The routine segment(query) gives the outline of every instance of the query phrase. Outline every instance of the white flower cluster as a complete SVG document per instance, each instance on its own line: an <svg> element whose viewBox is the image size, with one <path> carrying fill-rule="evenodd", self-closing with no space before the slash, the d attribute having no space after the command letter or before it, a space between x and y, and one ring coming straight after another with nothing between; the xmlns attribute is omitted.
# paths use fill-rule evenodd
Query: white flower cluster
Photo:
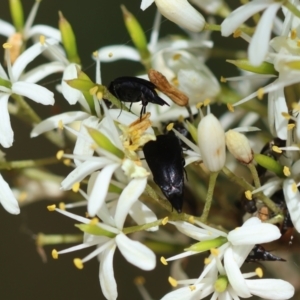
<svg viewBox="0 0 300 300"><path fill-rule="evenodd" d="M67 160L73 169L60 183L61 190L78 192L81 201L47 207L51 211L56 211L80 223L75 226L83 232L83 243L60 251L53 250L52 257L94 246L90 254L82 259L74 258L74 265L82 270L83 264L95 257L100 261L99 278L102 292L107 299L113 300L118 298L117 284L114 275L113 258L116 247L128 262L143 270L153 270L156 265L155 248L144 242L148 239L157 243L175 245L174 228L179 236L180 244L188 245L191 237L199 242L189 247L182 253L162 261L172 261L207 251L211 253L205 261L205 266L199 277L190 279L181 269L174 276L186 278L182 280L169 279L173 287L182 286L165 295L161 299L203 299L211 294L211 299L237 299L258 296L265 299L291 299L296 290L289 282L279 279L248 279L255 276L262 277L262 270L245 274L241 269L247 260L268 260L267 251L262 256L250 253L256 246L277 240L293 227L300 233L300 193L298 188L300 181L300 102L297 88L300 82L299 29L300 1L257 0L249 1L232 12L223 0L191 1L195 7L186 0L142 0L141 9L145 11L154 1L157 9L149 44L138 21L122 6L125 23L135 46L111 45L102 47L93 54L96 68L95 81L91 80L82 70L76 48L75 35L66 19L60 14L59 30L43 25L32 25L40 2L35 3L26 23L19 27L0 20L0 33L9 39L4 45L5 64L0 66L0 145L5 148L13 146L14 136L10 121L10 113L32 124L31 138L46 134L50 141L53 133L74 144L73 153L57 152L58 159ZM54 105L54 93L37 83L42 79L58 72L62 73L61 82L57 89L70 105L77 104L76 108L41 121L24 98L46 105ZM100 70L101 64L116 61L122 59L140 62L144 69L139 77L131 77L127 74L107 86L102 85ZM231 53L238 58L243 52L244 58L230 61L241 69L241 76L226 79L231 85L220 84L207 62L212 53L223 59ZM212 30L220 31L222 36L227 37L232 34L249 42L248 52L233 51L226 53L213 48ZM20 213L18 202L8 184L0 174L0 202L7 211L13 214ZM177 24L184 35L158 38L162 16ZM220 206L233 205L232 198L246 194L237 218L226 217L220 210ZM177 149L171 149L162 143L153 156L142 151L145 145L158 145L158 135L173 136ZM185 179L189 177L188 188L195 199L191 215L184 213L190 209L184 206L181 214L181 205L185 198ZM213 16L222 16L224 20L221 25L208 23L196 7ZM226 103L230 111L218 117L210 111L218 104ZM268 93L267 105L256 102L252 105L245 103L255 97L261 98ZM73 207L84 207L88 213L85 217L69 212ZM47 62L32 68L30 63L41 55ZM266 136L272 141L260 152ZM253 15L254 27L244 24ZM234 229L245 212L244 223ZM228 233L214 228L232 228ZM158 219L162 209L167 218ZM159 226L169 223L173 225L166 229ZM20 5L12 6L12 10L21 10ZM267 85L258 89L257 81ZM241 186L238 192L232 181ZM282 11L282 18L276 16L278 11ZM33 45L25 47L30 39ZM247 167L250 173L243 176ZM295 88L292 93L287 87ZM249 140L242 132L249 134Z"/></svg>

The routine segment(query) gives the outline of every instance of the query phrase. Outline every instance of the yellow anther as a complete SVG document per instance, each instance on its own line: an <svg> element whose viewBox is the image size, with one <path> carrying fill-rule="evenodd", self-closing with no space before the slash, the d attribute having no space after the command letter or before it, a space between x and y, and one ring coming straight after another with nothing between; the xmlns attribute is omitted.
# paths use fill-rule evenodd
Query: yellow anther
<svg viewBox="0 0 300 300"><path fill-rule="evenodd" d="M162 225L166 225L167 224L169 220L168 217L165 217L162 221Z"/></svg>
<svg viewBox="0 0 300 300"><path fill-rule="evenodd" d="M279 147L274 145L272 148L272 152L273 151L277 153L282 153L282 151Z"/></svg>
<svg viewBox="0 0 300 300"><path fill-rule="evenodd" d="M176 53L178 54L173 55L173 60L179 60L180 59L182 55L180 53Z"/></svg>
<svg viewBox="0 0 300 300"><path fill-rule="evenodd" d="M173 129L174 125L174 123L171 123L167 125L167 130L170 131Z"/></svg>
<svg viewBox="0 0 300 300"><path fill-rule="evenodd" d="M10 49L14 46L10 43L4 43L3 46L4 49Z"/></svg>
<svg viewBox="0 0 300 300"><path fill-rule="evenodd" d="M225 77L221 76L220 81L220 82L225 83L227 82L227 79Z"/></svg>
<svg viewBox="0 0 300 300"><path fill-rule="evenodd" d="M111 51L108 55L108 57L111 57L109 58L113 57L113 53Z"/></svg>
<svg viewBox="0 0 300 300"><path fill-rule="evenodd" d="M196 108L199 109L204 105L202 104L204 103L200 102L196 104Z"/></svg>
<svg viewBox="0 0 300 300"><path fill-rule="evenodd" d="M219 255L219 250L215 248L211 248L210 251L212 255L217 256Z"/></svg>
<svg viewBox="0 0 300 300"><path fill-rule="evenodd" d="M56 249L53 249L51 253L52 254L52 258L54 259L58 259L58 253Z"/></svg>
<svg viewBox="0 0 300 300"><path fill-rule="evenodd" d="M264 95L264 89L263 88L259 88L257 91L257 98L260 100L262 100Z"/></svg>
<svg viewBox="0 0 300 300"><path fill-rule="evenodd" d="M291 129L295 128L295 124L293 123L287 125L287 130L293 130Z"/></svg>
<svg viewBox="0 0 300 300"><path fill-rule="evenodd" d="M197 288L193 285L190 285L189 287L191 291L193 291Z"/></svg>
<svg viewBox="0 0 300 300"><path fill-rule="evenodd" d="M95 95L96 94L98 90L98 86L96 86L92 87L89 91L90 95Z"/></svg>
<svg viewBox="0 0 300 300"><path fill-rule="evenodd" d="M96 96L98 100L102 99L103 97L103 93L99 91L100 92L97 92Z"/></svg>
<svg viewBox="0 0 300 300"><path fill-rule="evenodd" d="M79 258L75 258L73 261L74 265L79 269L83 269L84 265L83 267L83 263L81 259Z"/></svg>
<svg viewBox="0 0 300 300"><path fill-rule="evenodd" d="M169 275L168 280L172 287L177 287L178 284L177 280L170 276Z"/></svg>
<svg viewBox="0 0 300 300"><path fill-rule="evenodd" d="M64 165L69 166L71 165L71 161L68 157L68 159L64 159L63 162Z"/></svg>
<svg viewBox="0 0 300 300"><path fill-rule="evenodd" d="M290 169L286 166L284 166L283 171L284 175L287 177L291 175Z"/></svg>
<svg viewBox="0 0 300 300"><path fill-rule="evenodd" d="M291 106L293 109L294 110L300 111L300 104L296 102L293 102L291 105Z"/></svg>
<svg viewBox="0 0 300 300"><path fill-rule="evenodd" d="M59 120L58 123L58 127L61 131L62 130L64 129L64 125L62 120Z"/></svg>
<svg viewBox="0 0 300 300"><path fill-rule="evenodd" d="M300 40L297 41L297 46L300 47Z"/></svg>
<svg viewBox="0 0 300 300"><path fill-rule="evenodd" d="M60 202L58 206L60 208L58 209L65 210L65 203L64 202Z"/></svg>
<svg viewBox="0 0 300 300"><path fill-rule="evenodd" d="M255 272L259 278L262 278L263 276L263 270L261 268L257 268L256 267Z"/></svg>
<svg viewBox="0 0 300 300"><path fill-rule="evenodd" d="M208 106L211 102L211 100L207 98L207 99L204 100L204 106Z"/></svg>
<svg viewBox="0 0 300 300"><path fill-rule="evenodd" d="M290 120L291 116L291 115L286 112L283 112L281 113L284 118L288 120Z"/></svg>
<svg viewBox="0 0 300 300"><path fill-rule="evenodd" d="M291 39L293 40L297 38L297 33L296 29L292 29L291 32Z"/></svg>
<svg viewBox="0 0 300 300"><path fill-rule="evenodd" d="M27 192L24 191L22 192L18 195L18 201L21 202L25 201L26 200L28 196Z"/></svg>
<svg viewBox="0 0 300 300"><path fill-rule="evenodd" d="M64 153L64 151L63 150L59 150L56 155L56 158L59 160L63 157Z"/></svg>
<svg viewBox="0 0 300 300"><path fill-rule="evenodd" d="M246 199L251 200L252 200L252 192L250 190L246 190L248 191L245 191L245 195Z"/></svg>
<svg viewBox="0 0 300 300"><path fill-rule="evenodd" d="M74 183L72 187L72 191L76 193L77 192L79 191L80 186L80 182L75 182L77 183Z"/></svg>
<svg viewBox="0 0 300 300"><path fill-rule="evenodd" d="M55 211L56 207L55 203L54 205L51 205L47 206L47 209L50 211Z"/></svg>
<svg viewBox="0 0 300 300"><path fill-rule="evenodd" d="M91 219L89 224L92 225L97 225L99 223L99 219L96 217L95 217Z"/></svg>
<svg viewBox="0 0 300 300"><path fill-rule="evenodd" d="M181 114L178 118L178 120L181 124L182 123L184 122L184 118Z"/></svg>
<svg viewBox="0 0 300 300"><path fill-rule="evenodd" d="M292 191L295 193L298 191L297 186L298 185L294 182L292 185Z"/></svg>
<svg viewBox="0 0 300 300"><path fill-rule="evenodd" d="M162 256L160 259L161 263L164 265L168 265L168 263L164 257Z"/></svg>
<svg viewBox="0 0 300 300"><path fill-rule="evenodd" d="M230 112L234 112L234 108L232 104L231 103L227 103L227 107Z"/></svg>
<svg viewBox="0 0 300 300"><path fill-rule="evenodd" d="M46 44L45 43L45 39L46 40L44 35L40 35L39 40L42 45Z"/></svg>
<svg viewBox="0 0 300 300"><path fill-rule="evenodd" d="M233 36L235 38L236 38L240 37L241 33L242 33L240 29L238 29L234 31Z"/></svg>
<svg viewBox="0 0 300 300"><path fill-rule="evenodd" d="M194 224L195 221L194 216L190 216L188 220L191 224Z"/></svg>
<svg viewBox="0 0 300 300"><path fill-rule="evenodd" d="M144 285L145 283L145 278L143 276L139 276L135 278L134 279L134 283L137 285Z"/></svg>
<svg viewBox="0 0 300 300"><path fill-rule="evenodd" d="M208 258L205 258L204 260L204 264L207 265L212 261Z"/></svg>
<svg viewBox="0 0 300 300"><path fill-rule="evenodd" d="M98 51L94 51L92 54L94 58L97 58L98 56Z"/></svg>

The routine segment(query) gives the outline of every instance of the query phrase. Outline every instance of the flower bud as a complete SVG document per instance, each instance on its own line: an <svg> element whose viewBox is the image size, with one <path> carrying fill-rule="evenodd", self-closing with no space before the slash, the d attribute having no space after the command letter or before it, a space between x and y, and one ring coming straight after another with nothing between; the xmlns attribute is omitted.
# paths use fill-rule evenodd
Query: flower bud
<svg viewBox="0 0 300 300"><path fill-rule="evenodd" d="M238 132L233 130L230 130L225 133L226 143L227 147L229 151L235 158L243 163L248 164L252 162L253 158L253 152L250 145L249 141L246 137L246 136Z"/></svg>
<svg viewBox="0 0 300 300"><path fill-rule="evenodd" d="M225 146L225 134L223 129L218 119L212 114L207 114L200 122L198 126L198 143L200 151L204 165L208 168L210 172L217 172L221 170L225 164L226 155Z"/></svg>
<svg viewBox="0 0 300 300"><path fill-rule="evenodd" d="M189 4L187 0L155 0L157 7L161 14L171 21L184 28L194 32L199 32L203 30L205 23L205 19L193 6Z"/></svg>

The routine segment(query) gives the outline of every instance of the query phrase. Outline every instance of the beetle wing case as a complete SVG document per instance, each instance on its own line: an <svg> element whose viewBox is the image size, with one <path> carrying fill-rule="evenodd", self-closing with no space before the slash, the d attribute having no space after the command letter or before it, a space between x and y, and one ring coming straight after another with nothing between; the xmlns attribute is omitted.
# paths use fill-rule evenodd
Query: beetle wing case
<svg viewBox="0 0 300 300"><path fill-rule="evenodd" d="M145 144L143 149L145 158L153 175L154 182L159 186L163 193L170 202L173 208L179 213L182 211L183 199L184 177L184 164L185 162L182 154L182 150L178 138L173 135L158 135L156 141L151 141Z"/></svg>

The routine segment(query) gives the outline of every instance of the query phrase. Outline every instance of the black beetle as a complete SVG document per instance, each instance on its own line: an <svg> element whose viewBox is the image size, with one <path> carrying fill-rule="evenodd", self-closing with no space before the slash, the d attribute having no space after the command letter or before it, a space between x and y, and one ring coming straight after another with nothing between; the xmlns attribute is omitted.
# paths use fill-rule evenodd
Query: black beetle
<svg viewBox="0 0 300 300"><path fill-rule="evenodd" d="M131 110L132 103L142 101L142 108L140 114L141 117L146 111L146 107L149 102L157 104L162 106L165 105L170 105L159 97L156 91L155 92L156 86L151 82L140 78L134 77L125 76L123 77L119 77L114 80L109 84L108 88L109 92L121 101L126 102L131 102L130 108Z"/></svg>
<svg viewBox="0 0 300 300"><path fill-rule="evenodd" d="M245 261L248 262L267 261L287 261L285 260L272 254L266 250L265 249L265 248L260 245L255 245L247 257Z"/></svg>
<svg viewBox="0 0 300 300"><path fill-rule="evenodd" d="M144 145L143 149L145 158L153 175L154 182L158 185L165 196L170 202L173 208L175 208L178 213L181 213L183 204L184 176L184 166L185 162L179 140L175 135L158 135L156 141L150 141Z"/></svg>

